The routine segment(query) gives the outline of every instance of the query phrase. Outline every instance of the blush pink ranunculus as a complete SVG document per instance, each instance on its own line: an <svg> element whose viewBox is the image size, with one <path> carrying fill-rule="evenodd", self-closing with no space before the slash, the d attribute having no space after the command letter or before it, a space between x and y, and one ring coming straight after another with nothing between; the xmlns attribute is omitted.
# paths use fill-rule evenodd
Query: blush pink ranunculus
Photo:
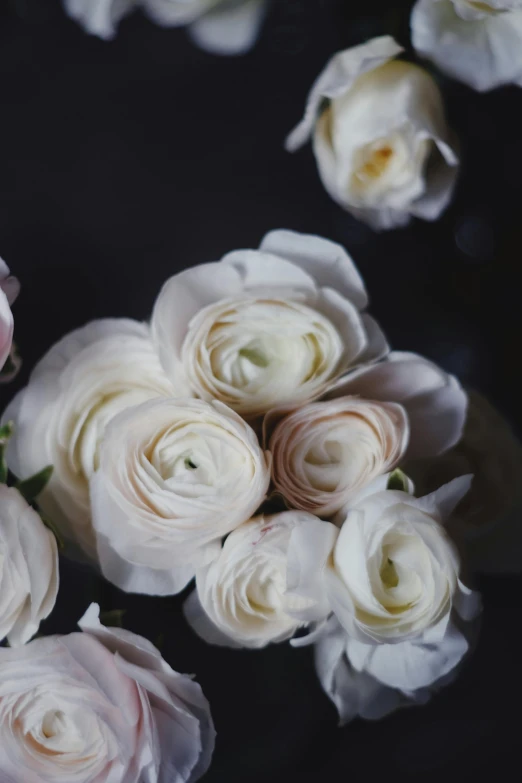
<svg viewBox="0 0 522 783"><path fill-rule="evenodd" d="M4 783L147 783L193 783L207 770L212 754L215 734L208 704L199 686L189 676L178 674L163 660L158 650L146 639L124 630L104 627L99 620L99 608L93 603L79 623L84 632L36 639L18 650L0 648L0 780Z"/></svg>

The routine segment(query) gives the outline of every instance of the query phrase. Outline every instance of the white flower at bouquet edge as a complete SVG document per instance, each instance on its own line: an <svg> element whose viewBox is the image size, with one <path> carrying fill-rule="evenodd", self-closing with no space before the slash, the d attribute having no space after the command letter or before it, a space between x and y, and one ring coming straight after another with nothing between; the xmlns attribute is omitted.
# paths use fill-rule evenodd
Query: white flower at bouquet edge
<svg viewBox="0 0 522 783"><path fill-rule="evenodd" d="M90 33L106 40L112 39L116 34L117 26L122 19L137 8L142 8L153 21L162 26L170 27L187 26L193 40L203 49L212 53L226 55L239 55L249 50L256 41L266 8L267 0L63 0L66 12Z"/></svg>
<svg viewBox="0 0 522 783"><path fill-rule="evenodd" d="M18 650L0 649L0 779L12 781L24 779L36 783L70 783L73 769L75 783L135 783L144 779L151 783L193 783L203 775L209 766L213 750L215 733L208 704L198 684L188 676L176 673L163 659L157 649L144 638L120 629L106 628L99 623L99 606L92 604L79 624L83 632L37 639Z"/></svg>
<svg viewBox="0 0 522 783"><path fill-rule="evenodd" d="M272 408L282 405L299 405L322 396L341 377L363 364L383 357L389 351L385 338L375 321L363 311L369 301L363 283L352 260L341 246L319 237L280 230L267 234L258 250L239 250L228 254L219 262L203 264L176 274L165 283L155 303L151 323L153 339L166 372L173 378L185 377L193 393L206 400L219 399L249 420L259 418Z"/></svg>
<svg viewBox="0 0 522 783"><path fill-rule="evenodd" d="M442 526L469 488L472 477L462 476L421 499L406 492L386 489L388 477L382 476L365 489L337 518L340 530L329 522L305 522L293 532L288 553L288 587L291 594L315 599L318 604L327 605L350 636L363 644L395 644L408 641L435 643L444 637L453 610L466 621L478 611L478 596L463 584L459 578L460 564L456 548Z"/></svg>
<svg viewBox="0 0 522 783"><path fill-rule="evenodd" d="M162 370L149 337L149 328L144 324L126 319L105 319L92 322L67 334L48 351L35 367L26 386L9 405L2 418L3 422L13 421L14 429L7 450L7 460L10 470L20 479L26 479L49 465L53 465L53 475L38 500L40 506L70 543L79 546L90 559L96 560L96 554L89 499L89 481L97 467L99 447L109 420L125 408L158 396L171 397L186 391L182 384L169 381Z"/></svg>
<svg viewBox="0 0 522 783"><path fill-rule="evenodd" d="M334 55L311 88L303 119L286 140L288 151L295 151L312 136L314 151L321 179L330 196L344 208L376 229L387 229L407 224L412 216L430 220L436 220L451 200L459 163L453 139L446 122L442 97L434 80L419 66L395 59L403 50L390 36L384 36Z"/></svg>
<svg viewBox="0 0 522 783"><path fill-rule="evenodd" d="M251 517L265 499L270 481L270 455L262 450L255 433L241 417L222 403L180 398L153 400L128 409L113 419L107 428L100 450L99 466L91 481L93 524L96 531L99 561L104 576L125 591L161 595L177 593L185 587L199 567L206 566L219 552L222 538Z"/></svg>
<svg viewBox="0 0 522 783"><path fill-rule="evenodd" d="M14 302L19 292L20 287L18 281L15 277L10 276L10 270L4 261L0 257L0 372L11 354L14 326L14 322L11 310L11 306Z"/></svg>
<svg viewBox="0 0 522 783"><path fill-rule="evenodd" d="M314 647L314 656L317 675L326 694L337 707L341 726L358 716L370 720L380 719L399 708L424 704L429 700L433 692L455 680L459 665L470 648L467 636L475 634L476 624L466 625L467 635L463 634L454 624L450 623L443 638L436 642L411 641L390 645L365 645L351 638L334 618L324 630Z"/></svg>
<svg viewBox="0 0 522 783"><path fill-rule="evenodd" d="M0 484L0 641L6 637L11 647L18 647L29 641L37 632L41 621L48 617L55 605L59 582L58 551L55 537L45 526L38 514L24 499L17 489Z"/></svg>
<svg viewBox="0 0 522 783"><path fill-rule="evenodd" d="M486 91L511 83L522 87L522 0L484 0L477 2L470 0L418 0L412 11L411 20L412 44L419 54L432 61L445 73L479 91Z"/></svg>
<svg viewBox="0 0 522 783"><path fill-rule="evenodd" d="M297 510L255 517L239 527L228 536L217 558L207 568L196 571L196 589L189 597L184 606L185 617L196 633L208 643L232 647L262 648L268 644L290 638L303 623L293 615L311 604L307 601L287 595L287 552L292 530L305 521L316 520L312 515Z"/></svg>

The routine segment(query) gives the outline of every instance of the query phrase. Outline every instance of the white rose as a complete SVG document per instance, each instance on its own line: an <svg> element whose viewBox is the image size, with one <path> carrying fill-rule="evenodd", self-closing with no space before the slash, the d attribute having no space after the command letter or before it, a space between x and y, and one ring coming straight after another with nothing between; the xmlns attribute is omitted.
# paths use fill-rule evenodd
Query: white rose
<svg viewBox="0 0 522 783"><path fill-rule="evenodd" d="M149 331L146 325L127 319L107 319L93 322L68 334L48 351L32 372L28 386L17 395L4 414L3 421L14 421L14 432L7 449L7 458L10 469L19 478L27 478L51 464L55 467L51 480L39 498L40 507L57 525L66 538L78 544L90 558L95 558L95 546L90 514L89 481L97 467L99 446L107 425L111 418L125 408L159 396L172 397L186 388L169 381L163 372L149 337Z"/></svg>
<svg viewBox="0 0 522 783"><path fill-rule="evenodd" d="M54 535L48 530L34 509L28 504L17 490L0 483L0 641L7 637L10 647L17 647L26 643L38 630L41 621L48 617L55 604L59 582L57 545Z"/></svg>
<svg viewBox="0 0 522 783"><path fill-rule="evenodd" d="M522 86L522 0L492 0L477 2L470 0L418 0L412 11L411 21L412 43L419 54L433 61L442 71L480 91L486 91L510 83Z"/></svg>
<svg viewBox="0 0 522 783"><path fill-rule="evenodd" d="M290 506L325 517L331 516L349 501L350 497L379 475L393 469L404 455L408 442L409 428L406 413L401 406L391 403L382 403L351 397L343 397L332 401L311 403L291 413L279 421L269 441L269 448L273 456L272 473L275 488Z"/></svg>
<svg viewBox="0 0 522 783"><path fill-rule="evenodd" d="M340 380L328 395L328 401L312 403L297 410L275 409L266 416L264 425L266 438L273 456L273 480L276 488L290 506L323 516L331 516L377 476L393 469L403 457L437 455L455 445L462 435L467 409L467 395L455 378L424 358L410 353L392 352L383 362L365 367Z"/></svg>
<svg viewBox="0 0 522 783"><path fill-rule="evenodd" d="M292 531L306 520L316 520L310 514L294 511L255 517L239 527L228 536L218 557L206 568L196 571L196 589L185 602L184 610L187 620L196 633L209 643L234 647L261 648L272 642L277 642L290 638L303 623L296 617L301 609L310 605L308 601L287 595L287 552Z"/></svg>
<svg viewBox="0 0 522 783"><path fill-rule="evenodd" d="M18 650L0 649L0 778L7 783L119 783L192 783L202 776L210 764L215 734L208 704L197 683L171 669L154 646L145 639L127 631L103 627L98 620L99 608L93 603L79 624L84 632L38 639Z"/></svg>
<svg viewBox="0 0 522 783"><path fill-rule="evenodd" d="M154 22L163 26L188 26L192 38L202 48L212 53L230 55L241 54L249 50L255 42L266 10L266 0L63 0L66 13L83 27L89 33L106 40L112 39L121 20L136 8L142 8Z"/></svg>
<svg viewBox="0 0 522 783"><path fill-rule="evenodd" d="M452 682L456 674L456 668L470 647L467 640L454 624L450 624L443 638L436 642L408 641L395 644L366 645L350 637L335 619L314 646L315 666L321 685L338 710L341 726L358 716L372 720L379 719L401 707L425 704L433 691Z"/></svg>
<svg viewBox="0 0 522 783"><path fill-rule="evenodd" d="M137 7L139 0L63 0L65 10L67 14L84 28L88 33L106 40L112 39L116 34L117 27L121 20Z"/></svg>
<svg viewBox="0 0 522 783"><path fill-rule="evenodd" d="M17 279L9 275L9 268L0 257L0 372L11 354L14 326L14 322L11 307L19 292L20 287ZM11 379L12 375L7 378L3 378L3 380Z"/></svg>
<svg viewBox="0 0 522 783"><path fill-rule="evenodd" d="M351 637L366 644L391 644L412 640L428 643L441 640L446 632L452 607L466 620L477 612L477 595L462 584L459 578L460 565L457 551L442 525L468 490L472 479L468 476L456 479L425 498L417 498L403 491L379 489L387 480L386 475L367 488L349 505L346 514L339 515L340 532L331 523L305 523L294 531L289 550L289 561L294 563L289 584L292 594L307 596L311 594L310 584L318 585L317 572L321 566L314 562L313 552L329 549L331 554L323 574L322 591L317 592L317 600L323 600L323 594L340 623Z"/></svg>
<svg viewBox="0 0 522 783"><path fill-rule="evenodd" d="M109 424L101 447L99 468L91 482L93 522L97 535L98 553L102 571L109 580L125 591L162 595L176 593L183 589L194 575L196 568L210 562L219 552L221 538L249 519L265 499L270 480L270 455L262 451L254 432L238 415L221 403L187 399L151 401L125 411Z"/></svg>
<svg viewBox="0 0 522 783"><path fill-rule="evenodd" d="M428 493L441 483L471 472L475 475L471 490L459 504L451 519L449 528L452 535L466 553L468 562L475 571L486 573L516 573L522 571L522 526L520 522L522 515L522 446L510 425L484 397L472 390L469 395L469 410L462 438L453 448L444 455L435 459L421 459L408 462L407 469L419 489Z"/></svg>
<svg viewBox="0 0 522 783"><path fill-rule="evenodd" d="M287 139L287 149L294 152L313 135L314 152L322 181L330 196L344 208L376 229L384 229L406 224L412 215L429 220L437 219L450 200L455 182L458 162L446 123L442 98L437 86L429 74L416 65L395 59L403 50L392 38L385 36L336 54L329 62L312 87L303 119Z"/></svg>
<svg viewBox="0 0 522 783"><path fill-rule="evenodd" d="M155 304L152 320L152 334L165 369L174 379L185 374L194 393L206 400L219 399L245 417L255 418L280 405L299 405L324 394L336 379L360 364L383 356L388 350L379 326L367 315L360 312L367 306L367 296L356 268L342 247L322 238L275 230L265 237L258 251L242 250L228 254L220 262L201 265L174 275L164 286Z"/></svg>

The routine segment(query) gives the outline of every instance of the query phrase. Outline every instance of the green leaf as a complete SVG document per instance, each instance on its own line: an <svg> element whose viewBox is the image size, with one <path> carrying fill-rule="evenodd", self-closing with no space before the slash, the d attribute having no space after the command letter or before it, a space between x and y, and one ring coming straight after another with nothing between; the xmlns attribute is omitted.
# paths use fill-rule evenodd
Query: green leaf
<svg viewBox="0 0 522 783"><path fill-rule="evenodd" d="M56 539L59 551L63 551L65 547L63 539L60 532L54 522L53 522L42 512L39 509L38 512L45 526L52 532Z"/></svg>
<svg viewBox="0 0 522 783"><path fill-rule="evenodd" d="M44 489L47 485L53 473L53 466L49 465L36 474L24 480L20 480L16 482L15 486L28 503L33 503L38 496Z"/></svg>
<svg viewBox="0 0 522 783"><path fill-rule="evenodd" d="M104 626L108 627L112 627L123 628L123 618L126 613L126 610L111 610L100 613L100 621Z"/></svg>
<svg viewBox="0 0 522 783"><path fill-rule="evenodd" d="M8 475L8 468L5 456L6 446L13 432L14 427L12 422L8 422L0 427L0 483L6 483Z"/></svg>
<svg viewBox="0 0 522 783"><path fill-rule="evenodd" d="M390 474L387 485L387 489L409 493L409 481L407 477L402 470L396 469Z"/></svg>
<svg viewBox="0 0 522 783"><path fill-rule="evenodd" d="M163 650L165 639L165 634L161 631L156 638L154 642L154 645L161 653Z"/></svg>

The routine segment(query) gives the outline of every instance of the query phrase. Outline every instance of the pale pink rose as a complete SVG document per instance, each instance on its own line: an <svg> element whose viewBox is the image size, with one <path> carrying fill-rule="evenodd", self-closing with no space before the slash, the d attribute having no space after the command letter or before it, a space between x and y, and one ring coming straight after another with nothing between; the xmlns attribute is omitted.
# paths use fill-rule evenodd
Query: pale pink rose
<svg viewBox="0 0 522 783"><path fill-rule="evenodd" d="M215 734L208 704L199 686L189 676L178 674L162 658L158 650L146 639L124 630L103 627L99 621L99 608L93 603L79 624L84 632L36 639L19 650L0 648L0 780L4 783L172 783L193 783L207 770L212 755Z"/></svg>
<svg viewBox="0 0 522 783"><path fill-rule="evenodd" d="M393 352L383 361L362 367L336 382L326 401L309 404L296 410L295 406L271 410L265 419L265 439L273 456L273 478L276 490L281 493L289 505L325 517L333 515L358 492L378 476L391 470L404 458L425 456L435 457L454 446L462 435L467 409L467 395L455 378L425 358L411 353Z"/></svg>
<svg viewBox="0 0 522 783"><path fill-rule="evenodd" d="M14 325L13 317L10 306L15 300L19 291L19 285L18 280L10 275L9 269L3 260L0 257L0 370L3 368L10 354L12 345Z"/></svg>
<svg viewBox="0 0 522 783"><path fill-rule="evenodd" d="M333 515L359 490L379 475L395 468L408 446L409 428L406 411L399 404L371 401L349 396L338 399L310 404L294 411L279 421L269 441L269 448L273 455L272 474L275 488L290 506L325 517Z"/></svg>

